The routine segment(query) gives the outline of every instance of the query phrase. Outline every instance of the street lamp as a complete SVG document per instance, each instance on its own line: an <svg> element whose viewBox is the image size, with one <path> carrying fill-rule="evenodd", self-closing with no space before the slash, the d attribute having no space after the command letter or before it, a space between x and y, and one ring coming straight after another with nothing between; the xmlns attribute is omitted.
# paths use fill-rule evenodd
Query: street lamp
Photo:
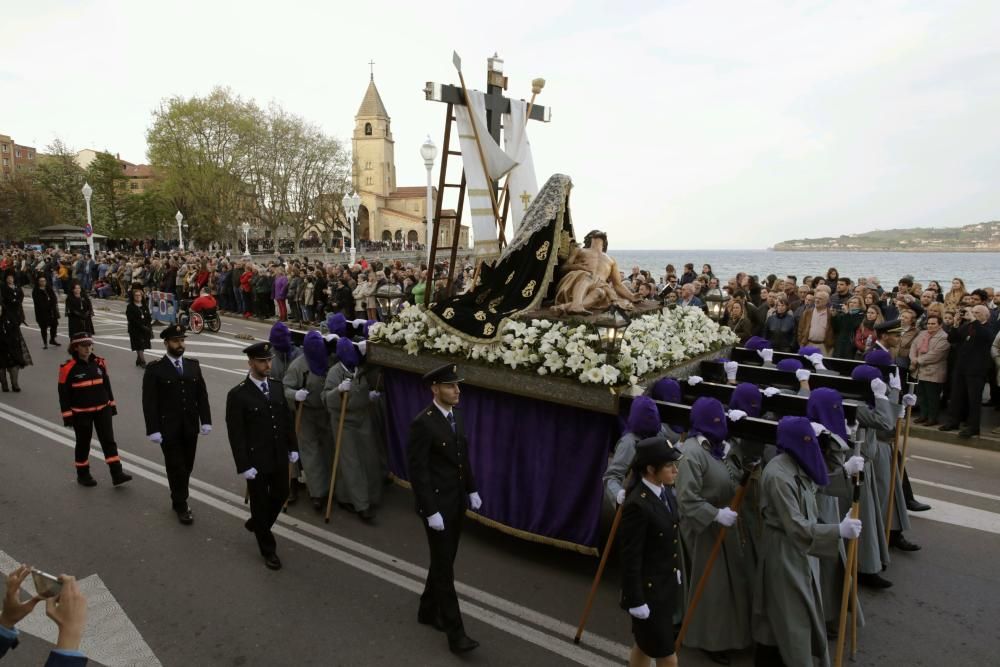
<svg viewBox="0 0 1000 667"><path fill-rule="evenodd" d="M427 172L426 205L426 223L427 227L426 232L427 257L428 265L430 262L430 254L432 242L433 226L432 201L432 171L435 161L437 153L437 148L428 135L426 140L422 145L420 150Z"/></svg>
<svg viewBox="0 0 1000 667"><path fill-rule="evenodd" d="M243 222L241 228L245 237L245 250L243 254L244 258L250 258L251 256L249 245L248 235L250 230L250 226L248 222Z"/></svg>
<svg viewBox="0 0 1000 667"><path fill-rule="evenodd" d="M184 218L183 214L178 210L175 216L175 220L177 221L178 229L179 245L179 249L182 253L185 250L182 232L182 222Z"/></svg>
<svg viewBox="0 0 1000 667"><path fill-rule="evenodd" d="M379 321L386 322L390 321L395 315L403 301L403 293L400 287L392 282L377 289L374 294L378 307L378 311Z"/></svg>
<svg viewBox="0 0 1000 667"><path fill-rule="evenodd" d="M598 335L601 350L606 354L607 362L612 363L617 360L620 353L620 348L626 331L631 322L629 316L616 305L612 305L605 314L598 317L594 322Z"/></svg>
<svg viewBox="0 0 1000 667"><path fill-rule="evenodd" d="M86 202L87 220L87 225L84 230L88 245L91 258L96 259L94 250L93 229L91 215L91 200L93 189L86 181L81 191Z"/></svg>
<svg viewBox="0 0 1000 667"><path fill-rule="evenodd" d="M350 195L345 194L342 200L342 204L349 222L351 243L350 258L350 266L355 265L356 249L355 224L357 220L361 199L357 192Z"/></svg>
<svg viewBox="0 0 1000 667"><path fill-rule="evenodd" d="M731 298L722 292L721 288L717 287L708 291L705 298L707 314L712 320L717 322L722 319L725 309L726 303Z"/></svg>

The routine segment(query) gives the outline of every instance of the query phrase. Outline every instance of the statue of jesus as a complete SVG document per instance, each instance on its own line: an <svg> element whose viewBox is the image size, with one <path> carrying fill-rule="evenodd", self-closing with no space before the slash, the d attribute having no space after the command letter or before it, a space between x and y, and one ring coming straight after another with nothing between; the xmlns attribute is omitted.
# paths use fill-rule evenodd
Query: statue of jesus
<svg viewBox="0 0 1000 667"><path fill-rule="evenodd" d="M582 314L587 315L610 308L613 304L630 311L641 298L629 290L622 282L616 261L605 252L607 248L607 235L603 232L595 230L585 235L583 248L574 245L568 257L560 267L563 273L557 289L553 311L558 314Z"/></svg>

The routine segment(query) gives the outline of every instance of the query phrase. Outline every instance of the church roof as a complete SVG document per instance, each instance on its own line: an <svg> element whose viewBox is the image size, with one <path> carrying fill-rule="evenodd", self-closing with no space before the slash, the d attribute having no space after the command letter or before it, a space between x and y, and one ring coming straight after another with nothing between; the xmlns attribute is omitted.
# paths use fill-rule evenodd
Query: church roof
<svg viewBox="0 0 1000 667"><path fill-rule="evenodd" d="M388 119L389 117L378 91L372 78L369 84L362 102L356 115L358 117L383 117Z"/></svg>

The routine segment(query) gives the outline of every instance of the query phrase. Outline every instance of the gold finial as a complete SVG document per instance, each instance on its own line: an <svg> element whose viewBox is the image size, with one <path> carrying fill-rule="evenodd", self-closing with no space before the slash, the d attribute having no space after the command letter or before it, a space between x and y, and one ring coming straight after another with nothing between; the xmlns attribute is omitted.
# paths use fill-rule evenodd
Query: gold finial
<svg viewBox="0 0 1000 667"><path fill-rule="evenodd" d="M538 95L544 87L546 82L544 78L537 78L532 80L532 93Z"/></svg>

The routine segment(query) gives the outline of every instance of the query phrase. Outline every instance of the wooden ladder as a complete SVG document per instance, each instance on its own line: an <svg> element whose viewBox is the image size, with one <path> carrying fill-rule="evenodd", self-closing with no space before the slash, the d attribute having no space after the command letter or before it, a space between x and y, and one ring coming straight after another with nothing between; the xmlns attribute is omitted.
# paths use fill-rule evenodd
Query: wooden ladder
<svg viewBox="0 0 1000 667"><path fill-rule="evenodd" d="M452 221L452 228L448 277L445 294L451 295L453 291L454 278L461 228L460 224L463 212L466 187L466 177L463 169L460 183L446 183L449 156L462 156L461 151L452 150L450 144L452 123L456 122L453 103L447 103L446 118L437 197L436 199L428 267L427 272L424 300L425 306L429 306L434 289L433 275L438 249L439 234L442 221L446 219ZM458 201L454 215L442 215L444 195L447 188L458 188Z"/></svg>

